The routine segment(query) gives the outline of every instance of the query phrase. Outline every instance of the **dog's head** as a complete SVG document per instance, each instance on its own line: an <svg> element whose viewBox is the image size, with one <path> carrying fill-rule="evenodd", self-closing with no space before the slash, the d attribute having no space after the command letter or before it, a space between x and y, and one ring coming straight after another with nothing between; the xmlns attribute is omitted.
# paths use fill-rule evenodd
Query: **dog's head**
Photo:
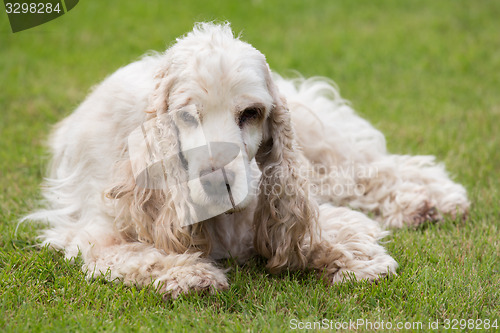
<svg viewBox="0 0 500 333"><path fill-rule="evenodd" d="M172 122L178 139L179 160L187 172L187 182L192 204L206 209L206 217L218 213L243 209L251 202L257 189L252 179L255 173L250 167L250 163L256 156L264 140L269 139L269 120L273 111L279 104L264 55L250 45L234 37L228 25L201 24L166 51L164 65L158 74L159 82L152 101L155 115Z"/></svg>
<svg viewBox="0 0 500 333"><path fill-rule="evenodd" d="M263 244L255 244L262 254L269 257L282 256L275 266L286 265L285 253L275 254L272 232L278 234L283 244L294 241L303 236L307 219L314 219L315 209L309 205L307 189L296 168L297 159L294 137L286 104L274 83L264 55L250 45L234 37L229 25L219 25L204 23L196 26L194 30L178 40L163 56L163 63L157 74L157 85L150 101L151 121L159 124L154 141L167 157L158 172L166 174L169 188L161 198L174 204L164 204L160 211L175 210L179 220L177 226L188 225L222 213L244 209L258 193L259 201L256 216L257 232L262 234ZM163 216L162 224L169 224L168 230L176 229L174 219L170 214L169 220ZM259 166L257 186L253 180L255 173L250 164L255 160ZM296 255L300 257L300 249L294 249ZM183 206L180 202L189 203Z"/></svg>

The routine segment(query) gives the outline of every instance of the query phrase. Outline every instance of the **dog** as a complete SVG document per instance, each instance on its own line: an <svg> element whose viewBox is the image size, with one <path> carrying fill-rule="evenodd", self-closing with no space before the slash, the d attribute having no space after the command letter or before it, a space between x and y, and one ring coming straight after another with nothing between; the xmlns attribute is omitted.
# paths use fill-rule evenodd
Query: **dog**
<svg viewBox="0 0 500 333"><path fill-rule="evenodd" d="M315 270L329 285L352 278L373 281L396 273L397 263L378 242L389 233L385 227L398 228L467 215L469 207L466 190L451 180L442 165L435 162L433 156L408 156L388 154L383 134L357 115L328 79L285 79L271 72L263 54L233 34L229 23L200 23L163 53L149 55L118 70L98 85L73 113L56 125L50 140L52 160L44 186L45 207L25 217L49 224L40 235L42 243L63 251L69 260L81 254L84 270L89 278L101 276L111 281L119 280L128 285L144 286L151 284L167 299L191 292L218 291L229 288L225 271L216 261L231 257L241 264L256 254L267 259L266 267L272 274L287 270Z"/></svg>

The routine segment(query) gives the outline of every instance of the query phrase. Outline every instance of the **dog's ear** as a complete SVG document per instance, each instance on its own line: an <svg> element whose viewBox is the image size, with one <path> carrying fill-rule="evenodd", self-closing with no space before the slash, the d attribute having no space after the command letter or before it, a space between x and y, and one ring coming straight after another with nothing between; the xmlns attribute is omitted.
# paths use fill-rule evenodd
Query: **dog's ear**
<svg viewBox="0 0 500 333"><path fill-rule="evenodd" d="M168 50L167 52L163 57L162 62L154 76L155 82L155 87L152 93L149 98L149 104L146 110L152 117L160 115L167 113L169 106L169 100L171 96L171 92L174 85L176 81L176 76L171 65L171 57Z"/></svg>
<svg viewBox="0 0 500 333"><path fill-rule="evenodd" d="M267 68L267 87L274 100L274 106L267 120L263 141L256 155L256 160L262 172L260 183L258 203L254 219L256 233L255 242L255 247L260 254L269 259L267 266L270 271L274 273L286 268L295 269L305 268L311 240L314 235L318 214L317 204L310 198L308 183L306 177L299 169L300 153L295 141L295 136L291 123L291 118L285 99L281 96Z"/></svg>
<svg viewBox="0 0 500 333"><path fill-rule="evenodd" d="M144 123L129 135L127 147L128 155L115 167L115 183L105 195L112 200L117 211L116 226L126 238L152 243L155 247L163 250L167 253L180 253L196 251L201 251L207 254L210 252L210 244L203 223L188 223L192 217L192 206L190 202L186 171L179 157L180 149L177 130L172 118L168 113L168 102L173 81L168 72L168 65L156 75L157 84L150 98L150 104L146 110L148 114Z"/></svg>

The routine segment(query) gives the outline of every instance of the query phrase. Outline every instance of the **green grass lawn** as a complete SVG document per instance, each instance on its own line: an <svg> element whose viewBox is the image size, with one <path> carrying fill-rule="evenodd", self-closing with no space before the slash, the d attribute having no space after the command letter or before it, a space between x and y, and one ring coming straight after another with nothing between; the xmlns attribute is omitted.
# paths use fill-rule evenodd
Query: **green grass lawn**
<svg viewBox="0 0 500 333"><path fill-rule="evenodd" d="M11 33L6 14L0 13L0 331L165 331L171 329L205 331L281 331L298 326L298 322L330 320L340 323L361 319L375 323L421 322L426 329L429 323L438 321L442 330L445 320L464 319L477 323L497 320L500 326L500 193L500 2L484 0L466 1L415 0L309 1L288 0L218 1L111 0L107 1L82 1L69 13L44 25L16 34ZM66 262L61 254L36 247L38 226L23 223L15 233L18 218L36 207L40 197L38 189L48 158L44 143L52 125L70 113L85 97L90 87L118 68L136 59L147 50L163 50L177 37L191 29L194 22L203 20L230 20L236 31L266 55L272 68L282 74L294 68L306 76L318 75L333 78L357 111L385 133L390 151L405 154L432 154L445 163L454 178L468 189L473 205L467 221L448 221L414 230L395 230L387 240L387 249L400 264L399 275L376 284L351 282L329 287L318 281L313 273L287 273L277 276L268 275L260 258L240 267L228 261L230 290L221 294L205 296L191 295L166 303L149 288L141 290L99 280L87 282L78 265ZM358 331L370 331L364 325Z"/></svg>

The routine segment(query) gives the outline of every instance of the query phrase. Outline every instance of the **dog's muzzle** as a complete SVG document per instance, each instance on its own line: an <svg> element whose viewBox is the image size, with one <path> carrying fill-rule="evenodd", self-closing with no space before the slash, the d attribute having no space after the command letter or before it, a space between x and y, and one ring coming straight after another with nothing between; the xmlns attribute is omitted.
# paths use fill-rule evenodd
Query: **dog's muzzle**
<svg viewBox="0 0 500 333"><path fill-rule="evenodd" d="M174 202L175 206L180 205L176 211L187 211L181 208L185 205L191 206L189 217L179 217L185 226L203 221L229 211L237 211L237 205L244 201L249 193L250 171L247 167L249 164L238 145L230 142L208 142L204 145L172 154L167 152L161 151L157 142L162 141L165 145L165 138L156 138L154 127L158 119L152 119L139 127L130 134L128 140L129 155L132 166L132 170L136 181L136 186L146 189L169 189L176 187L183 192L186 182L189 188L192 182L199 182L208 199L205 203L193 202L189 198L179 202ZM203 169L198 173L192 176L183 166L183 160L194 161ZM236 184L236 173L245 175L245 181L240 181Z"/></svg>

